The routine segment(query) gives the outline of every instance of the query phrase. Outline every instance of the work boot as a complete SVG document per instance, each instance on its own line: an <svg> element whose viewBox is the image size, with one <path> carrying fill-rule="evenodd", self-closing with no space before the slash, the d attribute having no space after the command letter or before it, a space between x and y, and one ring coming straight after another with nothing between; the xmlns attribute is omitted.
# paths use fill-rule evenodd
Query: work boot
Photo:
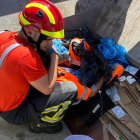
<svg viewBox="0 0 140 140"><path fill-rule="evenodd" d="M39 124L41 123L38 124L37 122L33 121L29 126L29 131L33 133L42 133L43 132L49 134L54 134L60 132L63 128L63 126L61 122L58 122L60 123L56 125L50 124L52 125L41 124L43 123Z"/></svg>

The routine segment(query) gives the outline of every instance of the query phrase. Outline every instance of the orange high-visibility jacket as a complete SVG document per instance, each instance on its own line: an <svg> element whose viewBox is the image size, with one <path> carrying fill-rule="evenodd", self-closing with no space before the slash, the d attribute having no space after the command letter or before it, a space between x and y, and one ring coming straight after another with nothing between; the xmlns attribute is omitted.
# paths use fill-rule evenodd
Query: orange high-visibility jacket
<svg viewBox="0 0 140 140"><path fill-rule="evenodd" d="M90 95L91 91L90 88L84 86L79 83L79 80L76 76L69 73L62 69L63 68L58 67L58 71L64 73L64 75L59 77L58 76L56 81L58 82L67 81L71 81L76 85L78 90L78 94L77 99L82 98L80 99L87 100L89 95Z"/></svg>

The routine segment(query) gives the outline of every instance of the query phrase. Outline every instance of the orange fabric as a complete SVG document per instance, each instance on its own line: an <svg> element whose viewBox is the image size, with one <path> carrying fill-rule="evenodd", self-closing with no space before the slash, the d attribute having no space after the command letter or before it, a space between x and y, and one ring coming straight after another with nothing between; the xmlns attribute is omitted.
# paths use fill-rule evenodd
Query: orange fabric
<svg viewBox="0 0 140 140"><path fill-rule="evenodd" d="M116 69L113 71L111 80L107 83L107 84L111 82L116 75L118 79L122 74L123 74L124 70L123 66L122 66L118 64L116 64Z"/></svg>
<svg viewBox="0 0 140 140"><path fill-rule="evenodd" d="M77 99L79 99L83 93L85 89L85 87L79 83L79 80L76 76L69 73L59 67L58 68L57 70L64 73L64 76L57 77L57 80L55 81L60 82L67 81L71 81L76 85L78 90L78 94ZM87 100L89 95L91 92L90 88L86 88L88 89L88 91L86 95L83 100Z"/></svg>
<svg viewBox="0 0 140 140"><path fill-rule="evenodd" d="M116 64L116 69L113 71L112 76L113 77L115 77L117 75L119 77L123 74L124 70L123 66L122 66L118 64Z"/></svg>
<svg viewBox="0 0 140 140"><path fill-rule="evenodd" d="M90 45L85 41L83 42L86 44L86 48L89 52L93 52L93 51Z"/></svg>
<svg viewBox="0 0 140 140"><path fill-rule="evenodd" d="M73 53L72 48L72 41L80 42L79 43L79 45L82 41L80 38L75 38L73 39L72 40L69 46L69 51L71 58L72 59L78 61L80 61L80 58ZM83 41L85 45L86 49L91 52L93 52L93 51L90 45L85 41Z"/></svg>
<svg viewBox="0 0 140 140"><path fill-rule="evenodd" d="M75 60L80 62L80 58L73 53L72 47L72 43L70 43L69 48L69 53L71 57L72 60Z"/></svg>
<svg viewBox="0 0 140 140"><path fill-rule="evenodd" d="M44 66L38 53L31 47L25 41L19 37L15 36L15 33L9 32L5 32L0 34L0 45L1 43L0 47L0 58L6 48L15 43L19 42L26 45L21 45L14 49L10 52L8 54L5 58L1 66L0 71L0 112L2 112L10 110L15 108L24 100L27 95L30 86L29 81L34 81L40 78L46 74L47 74L47 72Z"/></svg>

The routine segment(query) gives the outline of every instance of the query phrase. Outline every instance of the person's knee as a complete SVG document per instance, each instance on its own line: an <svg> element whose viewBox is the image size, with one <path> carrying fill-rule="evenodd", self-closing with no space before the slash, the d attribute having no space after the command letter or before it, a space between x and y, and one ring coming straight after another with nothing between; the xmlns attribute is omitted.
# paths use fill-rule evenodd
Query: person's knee
<svg viewBox="0 0 140 140"><path fill-rule="evenodd" d="M63 96L65 93L66 96L70 98L71 101L73 101L77 99L78 90L76 85L72 82L70 81L65 81L67 82L62 82L60 83Z"/></svg>
<svg viewBox="0 0 140 140"><path fill-rule="evenodd" d="M66 101L71 101L71 103L75 101L77 98L78 90L76 86L73 82L69 81L65 81L67 82L57 82L54 87L54 89L51 95L50 96L47 104L51 103L52 105L52 103L57 105Z"/></svg>
<svg viewBox="0 0 140 140"><path fill-rule="evenodd" d="M62 93L67 93L65 92L73 93L77 93L78 91L77 87L74 83L70 81L65 81L67 82L60 82L61 86Z"/></svg>

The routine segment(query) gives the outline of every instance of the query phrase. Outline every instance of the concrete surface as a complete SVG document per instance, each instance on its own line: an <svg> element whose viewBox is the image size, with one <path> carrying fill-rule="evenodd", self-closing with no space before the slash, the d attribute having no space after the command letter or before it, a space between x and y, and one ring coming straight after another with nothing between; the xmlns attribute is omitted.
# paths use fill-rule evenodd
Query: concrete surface
<svg viewBox="0 0 140 140"><path fill-rule="evenodd" d="M24 125L18 126L13 125L6 122L0 117L0 140L64 140L67 136L71 135L71 133L64 123L63 124L64 128L63 129L60 133L54 134L47 134L43 133L39 134L35 134L28 131L28 125Z"/></svg>
<svg viewBox="0 0 140 140"><path fill-rule="evenodd" d="M23 9L27 2L29 2L29 0L23 0L25 1L19 0L0 0L0 31L2 30L6 30L17 31L21 28L20 27L18 20L18 13Z"/></svg>
<svg viewBox="0 0 140 140"><path fill-rule="evenodd" d="M99 14L96 13L97 10L100 11L100 8L104 5L105 1L103 0L49 0L54 3L55 3L55 4L59 9L63 17L63 18L67 17L81 13L86 12L91 10L95 10L93 12L93 16L94 14L95 16ZM83 15L83 19L84 21L84 17Z"/></svg>
<svg viewBox="0 0 140 140"><path fill-rule="evenodd" d="M92 30L96 32L98 34L103 37L109 37L113 38L114 41L119 44L125 46L126 49L128 53L128 55L127 57L131 63L132 64L137 67L140 68L140 54L139 56L140 50L140 6L140 0L115 0L109 1L111 0L106 0L105 4L100 14L94 21L92 25Z"/></svg>

